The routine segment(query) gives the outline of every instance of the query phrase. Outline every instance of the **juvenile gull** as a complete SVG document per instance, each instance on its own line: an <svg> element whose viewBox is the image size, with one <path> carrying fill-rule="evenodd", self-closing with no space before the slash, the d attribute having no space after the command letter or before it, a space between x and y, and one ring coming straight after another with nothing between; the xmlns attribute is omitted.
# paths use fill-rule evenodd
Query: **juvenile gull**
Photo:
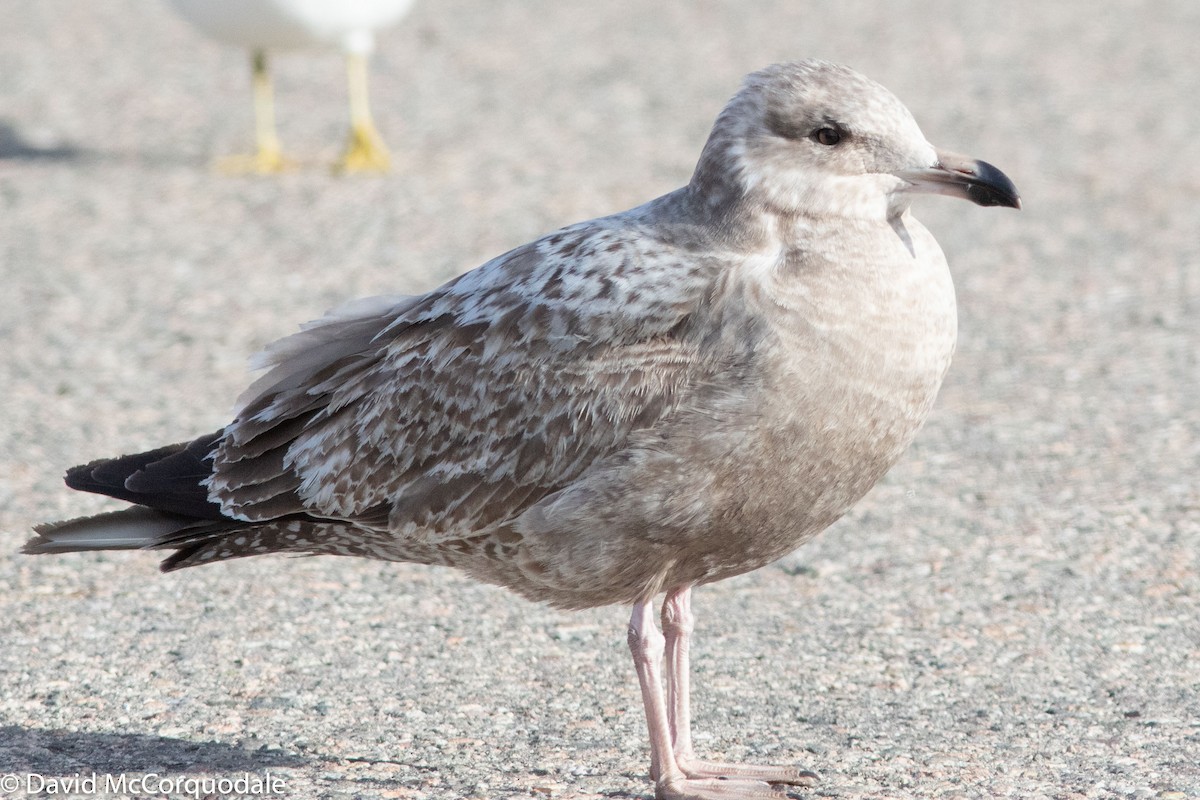
<svg viewBox="0 0 1200 800"><path fill-rule="evenodd" d="M39 527L26 553L125 548L173 548L163 570L264 553L336 554L445 565L564 609L632 603L629 640L644 702L657 798L777 798L769 783L808 783L815 776L800 769L714 763L695 758L690 735L688 660L692 587L756 569L789 552L843 515L898 459L928 414L955 347L956 319L953 285L937 242L908 212L913 193L945 193L985 205L1020 206L1014 185L991 165L933 149L903 105L888 90L843 66L811 60L772 66L752 74L719 116L689 185L627 212L570 226L513 250L421 297L372 299L343 308L267 348L256 363L268 371L242 395L234 421L215 434L141 454L96 461L68 471L67 485L135 503L131 509ZM653 621L653 601L664 591L661 634Z"/></svg>

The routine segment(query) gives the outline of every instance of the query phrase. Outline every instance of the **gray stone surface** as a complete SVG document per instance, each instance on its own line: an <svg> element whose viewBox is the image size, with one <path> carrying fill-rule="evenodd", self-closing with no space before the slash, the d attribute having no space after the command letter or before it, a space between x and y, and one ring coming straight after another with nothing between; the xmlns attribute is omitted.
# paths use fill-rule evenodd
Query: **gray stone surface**
<svg viewBox="0 0 1200 800"><path fill-rule="evenodd" d="M60 486L65 466L207 431L225 421L251 351L342 300L371 293L421 290L555 226L630 206L686 181L714 115L746 72L774 60L816 55L852 65L896 91L935 142L993 161L1017 181L1026 205L1020 214L990 212L941 198L921 198L918 213L943 244L959 287L960 351L932 420L905 461L846 519L781 564L697 592L697 744L712 756L803 763L825 779L797 796L852 798L1200 798L1200 128L1195 49L1200 9L1194 2L1005 3L913 2L424 3L382 42L372 70L377 117L400 169L388 178L337 179L326 172L344 136L342 66L335 54L277 58L281 136L305 168L279 179L226 178L209 171L211 158L249 147L246 56L204 40L157 2L8 1L0 5L0 713L0 773L281 774L290 798L649 797L644 725L624 642L625 609L556 613L444 571L360 561L258 559L160 577L154 555L96 554L33 559L15 554L32 523L108 507Z"/></svg>

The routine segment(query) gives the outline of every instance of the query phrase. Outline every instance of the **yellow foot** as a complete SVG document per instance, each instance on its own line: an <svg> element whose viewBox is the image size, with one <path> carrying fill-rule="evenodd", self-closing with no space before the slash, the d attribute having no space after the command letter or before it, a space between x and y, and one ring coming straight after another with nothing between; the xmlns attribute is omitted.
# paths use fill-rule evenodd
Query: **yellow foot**
<svg viewBox="0 0 1200 800"><path fill-rule="evenodd" d="M381 138L375 128L369 125L356 125L351 128L350 138L345 153L335 166L335 171L342 173L384 173L389 171L391 166L391 158Z"/></svg>
<svg viewBox="0 0 1200 800"><path fill-rule="evenodd" d="M283 157L279 150L261 150L257 153L250 155L238 155L223 157L216 162L216 168L218 172L229 175L273 175L291 171L296 169L296 163Z"/></svg>

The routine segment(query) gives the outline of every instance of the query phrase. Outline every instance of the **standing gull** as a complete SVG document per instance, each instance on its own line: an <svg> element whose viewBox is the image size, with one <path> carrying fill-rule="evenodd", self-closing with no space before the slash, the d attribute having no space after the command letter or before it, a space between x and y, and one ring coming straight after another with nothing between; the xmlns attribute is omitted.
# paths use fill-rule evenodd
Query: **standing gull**
<svg viewBox="0 0 1200 800"><path fill-rule="evenodd" d="M413 0L201 0L169 0L178 13L213 38L250 49L252 62L257 150L253 155L228 157L219 163L224 171L268 174L286 170L290 163L283 157L275 126L273 92L268 65L269 51L319 47L339 47L347 54L347 60L351 129L346 149L337 166L343 172L387 172L391 159L371 117L367 84L367 58L374 48L374 31L394 23L407 13Z"/></svg>
<svg viewBox="0 0 1200 800"><path fill-rule="evenodd" d="M345 307L270 346L256 362L269 370L241 396L233 423L211 435L141 454L101 460L68 471L67 485L134 503L134 508L39 527L26 553L132 548L171 548L164 570L265 553L339 554L458 567L476 578L565 609L632 603L628 638L644 702L657 798L777 798L771 783L808 784L815 776L796 768L702 762L692 753L688 664L692 587L754 570L792 551L847 512L901 455L927 416L951 359L957 331L954 292L944 258L932 236L908 211L914 193L949 194L983 205L1020 206L1015 186L996 167L931 147L906 108L888 90L845 67L811 59L754 72L719 115L689 185L629 211L570 226L504 254L421 297L372 299ZM653 618L654 598L664 592L661 634Z"/></svg>

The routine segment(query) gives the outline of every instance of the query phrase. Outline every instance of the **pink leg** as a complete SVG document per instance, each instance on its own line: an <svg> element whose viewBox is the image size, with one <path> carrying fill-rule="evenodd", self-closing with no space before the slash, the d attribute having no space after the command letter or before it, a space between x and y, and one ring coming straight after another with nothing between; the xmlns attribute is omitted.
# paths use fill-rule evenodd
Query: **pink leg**
<svg viewBox="0 0 1200 800"><path fill-rule="evenodd" d="M744 779L739 776L689 776L680 768L672 743L670 716L664 692L662 670L665 640L654 624L652 602L635 603L629 624L628 641L639 680L649 735L651 754L651 774L655 782L657 800L779 800L783 795L757 779Z"/></svg>
<svg viewBox="0 0 1200 800"><path fill-rule="evenodd" d="M669 591L662 605L662 628L665 635L665 666L668 722L676 763L683 774L691 778L741 778L765 782L809 786L816 784L817 777L814 773L793 767L747 765L704 761L695 757L690 728L690 640L694 625L694 617L691 610L691 586L685 586Z"/></svg>
<svg viewBox="0 0 1200 800"><path fill-rule="evenodd" d="M662 665L664 638L655 626L652 617L652 607L649 603L639 602L633 607L628 632L628 642L633 658L639 681L648 729L651 753L651 776L657 783L676 781L684 777L677 767L672 753L671 740L662 683Z"/></svg>

